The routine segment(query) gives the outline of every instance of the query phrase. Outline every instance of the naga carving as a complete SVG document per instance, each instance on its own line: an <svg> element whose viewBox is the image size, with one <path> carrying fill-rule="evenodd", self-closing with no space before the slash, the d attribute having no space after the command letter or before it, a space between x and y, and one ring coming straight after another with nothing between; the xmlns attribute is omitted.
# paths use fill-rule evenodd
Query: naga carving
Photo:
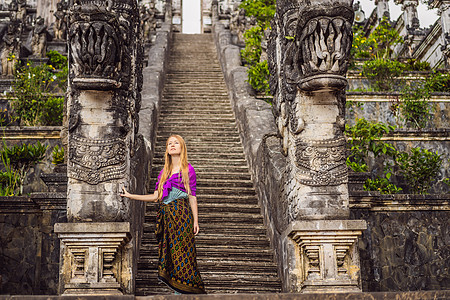
<svg viewBox="0 0 450 300"><path fill-rule="evenodd" d="M85 0L76 0L69 13L70 23L69 31L70 55L71 61L74 67L73 84L76 88L87 89L105 90L125 87L129 83L131 70L130 43L133 37L133 28L131 18L133 14L133 1L109 1Z"/></svg>
<svg viewBox="0 0 450 300"><path fill-rule="evenodd" d="M295 219L307 217L315 218L319 216L334 217L347 215L346 208L348 201L346 154L346 143L343 134L345 122L344 114L346 75L352 40L352 25L354 14L351 0L315 0L309 1L303 0L289 1L277 1L277 13L271 24L272 29L267 49L270 74L269 86L274 97L273 104L273 111L282 140L283 152L287 157L289 166L286 170L286 196L291 218Z"/></svg>
<svg viewBox="0 0 450 300"><path fill-rule="evenodd" d="M281 58L283 78L288 86L296 86L304 91L315 91L325 88L339 90L345 87L347 83L345 76L348 65L348 57L351 49L352 37L353 10L351 6L351 1L320 1L316 0L307 5L305 1L284 1L278 5L277 10L279 17L272 25L272 29L279 33L277 37L280 41L281 47L279 52ZM277 51L272 46L271 51ZM274 72L270 76L277 76ZM292 87L290 93L294 92ZM274 33L271 38L274 39Z"/></svg>

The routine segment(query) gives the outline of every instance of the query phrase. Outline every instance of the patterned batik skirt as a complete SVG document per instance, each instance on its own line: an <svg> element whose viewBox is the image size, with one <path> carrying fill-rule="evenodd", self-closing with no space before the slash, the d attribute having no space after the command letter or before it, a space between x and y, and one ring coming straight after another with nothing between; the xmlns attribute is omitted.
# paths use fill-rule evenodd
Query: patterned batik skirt
<svg viewBox="0 0 450 300"><path fill-rule="evenodd" d="M187 294L205 294L204 285L197 267L195 241L193 230L193 217L188 199L178 199L167 204L161 203L157 216L156 233L159 249L158 278L174 290L180 293Z"/></svg>

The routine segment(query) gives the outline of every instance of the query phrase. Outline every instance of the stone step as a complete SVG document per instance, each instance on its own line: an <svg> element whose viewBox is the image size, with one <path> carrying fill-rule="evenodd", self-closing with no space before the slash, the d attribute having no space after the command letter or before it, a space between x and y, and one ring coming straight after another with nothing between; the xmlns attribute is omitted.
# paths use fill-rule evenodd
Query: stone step
<svg viewBox="0 0 450 300"><path fill-rule="evenodd" d="M179 135L184 138L186 142L195 140L205 142L210 142L214 141L219 142L220 140L231 141L238 141L237 133L231 133L228 131L215 130L217 131L211 133L203 131L197 130L167 129L168 130L160 131L159 133L168 137L174 133Z"/></svg>
<svg viewBox="0 0 450 300"><path fill-rule="evenodd" d="M231 111L231 105L228 98L224 97L215 97L215 98L208 96L196 95L198 96L192 96L186 95L188 96L172 97L167 97L163 100L162 105L163 106L177 105L177 108L180 104L182 105L197 109L198 108L204 109L203 108L212 106L215 107L219 107L225 110Z"/></svg>
<svg viewBox="0 0 450 300"><path fill-rule="evenodd" d="M264 274L263 276L259 274L252 274L245 270L228 273L212 270L205 270L199 269L201 275L205 283L212 284L215 282L220 283L222 280L224 288L228 285L232 286L237 283L246 284L258 283L261 284L274 284L279 282L277 276L275 272L271 272L270 274ZM152 271L148 271L141 274L140 279L150 279L154 276L156 277L157 271L156 270Z"/></svg>
<svg viewBox="0 0 450 300"><path fill-rule="evenodd" d="M231 136L227 137L222 137L216 134L217 135L209 136L205 136L193 135L193 136L185 134L183 137L185 139L186 143L190 144L194 142L203 143L218 143L222 142L229 143L235 143L240 142L240 138ZM171 133L163 133L163 135L156 137L159 139L167 140Z"/></svg>
<svg viewBox="0 0 450 300"><path fill-rule="evenodd" d="M259 205L250 203L238 203L240 204L232 203L233 204L225 203L221 203L203 202L200 194L198 201L199 212L206 211L212 213L230 213L228 214L240 213L240 212L248 214L259 214L260 210ZM241 224L229 223L228 229L233 228L234 231L242 230L242 229L246 230L245 224ZM152 206L147 206L146 212L148 212L148 216L156 215L156 212L158 208L157 206L151 207ZM213 229L217 227L213 225L208 227L208 223L205 226ZM259 228L260 229L265 227L262 224L261 227L256 228L255 230Z"/></svg>
<svg viewBox="0 0 450 300"><path fill-rule="evenodd" d="M230 111L224 110L219 107L215 107L212 105L206 105L203 107L197 109L199 110L191 110L182 106L177 106L176 109L167 109L163 108L161 111L160 117L171 117L169 118L176 117L184 117L188 116L191 117L191 120L196 120L192 118L201 118L205 119L210 118L224 118L229 119L233 118L234 120L234 116Z"/></svg>
<svg viewBox="0 0 450 300"><path fill-rule="evenodd" d="M248 167L246 166L231 166L225 165L211 166L207 166L196 164L191 161L191 163L196 171L197 172L199 172L211 170L224 173L229 172L235 173L240 171L245 174L248 174ZM155 170L155 175L157 176L163 167L162 159L159 163L153 165L151 169Z"/></svg>
<svg viewBox="0 0 450 300"><path fill-rule="evenodd" d="M215 131L218 130L230 131L235 131L234 134L237 134L237 131L236 124L231 122L222 123L216 124L218 123L214 123L207 125L207 121L203 121L197 122L197 120L192 120L192 121L193 122L189 123L165 122L161 124L159 124L158 130L171 129L180 129L187 130L185 129L196 130L201 130L206 132L206 130L210 129Z"/></svg>
<svg viewBox="0 0 450 300"><path fill-rule="evenodd" d="M159 124L158 130L164 130L162 131L172 130L170 131L178 130L182 130L184 131L189 130L192 132L200 131L201 132L207 132L208 129L212 130L216 132L223 131L228 131L226 132L234 131L234 135L238 135L236 124L230 123L232 122L216 124L209 126L207 125L207 121L201 121L194 120L190 123L178 124L174 121L170 123L166 122L163 124Z"/></svg>
<svg viewBox="0 0 450 300"><path fill-rule="evenodd" d="M230 145L229 146L220 144L215 146L207 146L210 144L199 144L189 143L186 140L188 149L188 157L196 153L202 154L211 153L213 150L215 154L239 154L243 155L243 151L242 147ZM157 145L155 148L155 156L163 156L165 152L166 148L164 143L164 145Z"/></svg>
<svg viewBox="0 0 450 300"><path fill-rule="evenodd" d="M211 246L206 245L202 246L196 246L197 254L199 257L222 258L228 258L235 257L239 260L257 259L263 261L270 262L274 262L274 254L271 249L263 248L258 248L223 246ZM140 248L141 257L145 258L156 257L158 254L158 248L153 245L146 245ZM204 229L202 226L202 232Z"/></svg>
<svg viewBox="0 0 450 300"><path fill-rule="evenodd" d="M188 94L193 91L189 89L187 89L184 91L176 89L172 90L165 90L164 93L164 97L178 98L182 96L186 96L186 94ZM209 90L205 90L200 93L196 94L197 95L205 97L220 97L220 96L224 97L224 100L229 95L225 92L216 92Z"/></svg>
<svg viewBox="0 0 450 300"><path fill-rule="evenodd" d="M230 246L235 246L240 245L249 247L260 248L260 247L269 248L270 244L268 240L260 240L252 236L245 236L237 234L230 236L223 237L223 236L209 234L212 236L214 236L214 238L205 239L204 237L206 234L202 232L201 221L200 223L200 233L196 236L195 241L196 246L201 247L206 245L211 246L219 246L223 245ZM142 238L141 242L143 246L147 245L149 246L157 244L156 239L153 233L146 233L146 236ZM233 240L232 237L237 237Z"/></svg>
<svg viewBox="0 0 450 300"><path fill-rule="evenodd" d="M204 281L206 290L208 294L248 293L248 294L281 292L281 284L276 276L272 275L272 279L268 280L265 276L252 276L246 277L245 274L239 274L228 276L225 274L218 273L208 277L206 273L201 271L202 277ZM166 285L157 281L157 271L150 273L144 278L137 278L136 285L139 291L136 292L136 295L147 295L174 294L166 286ZM156 289L152 287L158 287Z"/></svg>
<svg viewBox="0 0 450 300"><path fill-rule="evenodd" d="M264 262L252 260L232 260L232 261L224 259L211 259L197 255L197 261L199 270L208 270L212 269L216 272L231 272L246 271L250 274L266 274L276 269L276 265L272 262ZM157 256L156 259L152 259L144 260L138 262L138 269L157 269L158 265ZM205 273L205 279L208 277Z"/></svg>
<svg viewBox="0 0 450 300"><path fill-rule="evenodd" d="M213 123L217 121L222 121L231 122L235 121L233 115L226 116L214 115L196 115L195 118L196 122L209 122ZM167 112L165 113L161 113L160 117L167 117L171 122L175 122L178 121L184 123L192 122L193 118L192 116L189 116L185 114L175 115L174 115Z"/></svg>

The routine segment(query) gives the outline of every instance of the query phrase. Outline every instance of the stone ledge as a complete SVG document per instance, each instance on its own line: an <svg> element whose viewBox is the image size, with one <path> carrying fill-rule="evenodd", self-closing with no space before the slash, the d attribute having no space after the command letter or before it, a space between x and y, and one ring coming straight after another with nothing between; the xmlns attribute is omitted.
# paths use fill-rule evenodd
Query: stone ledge
<svg viewBox="0 0 450 300"><path fill-rule="evenodd" d="M30 197L24 196L0 196L0 214L20 213L29 214L41 213L40 208L39 210L39 205L34 202Z"/></svg>
<svg viewBox="0 0 450 300"><path fill-rule="evenodd" d="M5 126L3 130L4 139L9 140L37 139L60 139L60 133L63 128L62 126Z"/></svg>
<svg viewBox="0 0 450 300"><path fill-rule="evenodd" d="M352 191L350 195L350 209L368 209L374 211L415 211L419 210L436 211L450 211L450 194L433 194L425 195L403 194L383 195L378 192L372 191Z"/></svg>
<svg viewBox="0 0 450 300"><path fill-rule="evenodd" d="M130 232L130 223L126 222L106 222L104 223L57 223L54 228L55 233L67 234L74 233L80 233L93 234L104 233L107 235L109 234L126 233Z"/></svg>
<svg viewBox="0 0 450 300"><path fill-rule="evenodd" d="M0 295L0 300L14 300L18 299L29 300L93 300L146 300L231 300L388 300L397 299L420 300L445 300L450 299L450 290L442 291L428 291L406 292L387 292L365 293L344 293L312 294L285 293L275 294L238 294L202 295L168 295L146 296L134 296L130 295L118 296L114 295L84 296L60 296L14 295Z"/></svg>
<svg viewBox="0 0 450 300"><path fill-rule="evenodd" d="M363 230L367 229L367 223L363 220L314 220L310 221L297 221L291 222L285 232L300 231L298 232L325 231L336 231L336 232L352 230Z"/></svg>

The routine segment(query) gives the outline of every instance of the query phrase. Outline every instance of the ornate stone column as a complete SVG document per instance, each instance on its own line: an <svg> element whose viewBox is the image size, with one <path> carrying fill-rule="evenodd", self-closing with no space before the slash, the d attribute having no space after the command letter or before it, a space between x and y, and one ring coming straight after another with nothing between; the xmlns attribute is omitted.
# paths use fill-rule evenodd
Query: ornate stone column
<svg viewBox="0 0 450 300"><path fill-rule="evenodd" d="M272 23L272 30L268 47L270 78L270 87L274 97L273 109L280 133L283 139L283 150L288 159L283 197L287 200L287 212L290 224L285 230L283 242L285 248L286 260L284 279L284 290L291 292L353 291L360 289L358 273L348 269L350 265L355 269L359 268L357 256L353 255L357 239L366 225L363 221L355 222L345 221L349 216L348 173L346 162L346 140L343 133L345 124L344 110L345 106L345 89L347 82L345 77L352 40L352 27L353 17L352 0L294 0L277 1L277 13ZM351 257L352 264L342 263ZM306 265L305 260L316 261ZM317 270L308 275L313 268ZM314 240L315 235L322 237Z"/></svg>
<svg viewBox="0 0 450 300"><path fill-rule="evenodd" d="M413 31L419 28L420 24L418 17L417 6L419 5L419 1L417 0L395 0L396 5L401 5L401 8L403 12L404 12L403 17L406 29L409 31Z"/></svg>
<svg viewBox="0 0 450 300"><path fill-rule="evenodd" d="M390 19L389 0L375 0L375 3L377 7L377 14L378 20L384 19L382 18L385 17L389 20Z"/></svg>
<svg viewBox="0 0 450 300"><path fill-rule="evenodd" d="M136 178L133 177L134 155L140 143L138 136L138 114L140 107L140 92L142 88L142 48L140 44L139 13L136 0L119 0L107 1L85 0L72 0L69 4L68 40L69 58L68 117L68 152L67 171L68 175L67 208L68 224L56 224L55 228L61 239L60 294L124 294L133 292L133 254L132 239L135 231L132 227L132 204L119 195L122 186L126 186L133 192L136 187Z"/></svg>
<svg viewBox="0 0 450 300"><path fill-rule="evenodd" d="M444 43L441 48L441 50L445 56L445 62L446 66L444 67L450 68L450 0L430 0L428 5L432 8L438 8L438 12L440 16L441 20L442 31L442 35Z"/></svg>
<svg viewBox="0 0 450 300"><path fill-rule="evenodd" d="M423 39L423 33L416 32L420 25L417 9L419 2L418 0L395 0L396 5L400 5L403 12L403 18L406 30L406 33L404 37L405 41L403 47L409 49L408 54L412 55L416 45Z"/></svg>

